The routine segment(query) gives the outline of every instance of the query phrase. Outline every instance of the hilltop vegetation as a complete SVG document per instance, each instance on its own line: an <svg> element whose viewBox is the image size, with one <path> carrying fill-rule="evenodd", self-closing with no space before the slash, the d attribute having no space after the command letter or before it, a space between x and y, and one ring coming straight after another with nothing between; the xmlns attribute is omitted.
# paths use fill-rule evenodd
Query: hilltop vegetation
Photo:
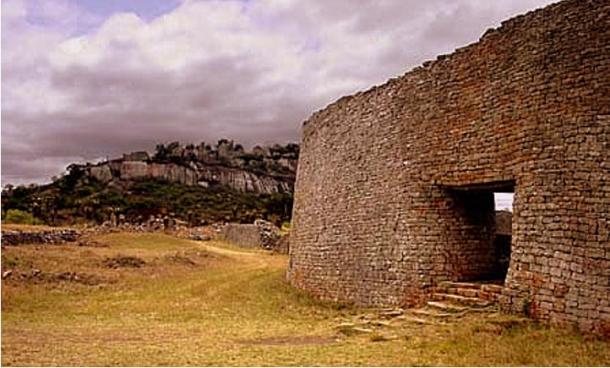
<svg viewBox="0 0 610 368"><path fill-rule="evenodd" d="M52 225L63 225L79 223L101 223L109 219L112 214L125 216L126 220L132 222L146 221L150 216L169 215L193 225L197 225L220 221L250 222L257 218L264 218L279 224L290 219L292 203L292 190L294 183L298 153L298 145L290 144L285 146L255 147L250 153L231 141L221 140L214 147L204 144L183 146L176 142L166 145L157 145L155 153L137 152L126 154L121 158L107 161L97 164L69 165L66 174L46 185L16 186L6 186L2 193L2 218L8 222L41 223Z"/></svg>

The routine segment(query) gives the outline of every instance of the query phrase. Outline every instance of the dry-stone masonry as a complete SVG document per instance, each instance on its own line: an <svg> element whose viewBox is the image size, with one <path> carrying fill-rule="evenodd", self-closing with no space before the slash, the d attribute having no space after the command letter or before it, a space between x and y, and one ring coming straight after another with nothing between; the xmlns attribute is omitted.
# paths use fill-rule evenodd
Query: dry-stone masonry
<svg viewBox="0 0 610 368"><path fill-rule="evenodd" d="M314 114L304 125L297 177L288 277L291 283L321 298L356 302L362 305L400 304L411 305L423 303L440 282L483 280L497 277L498 255L494 245L494 191L515 191L510 261L499 301L508 310L523 311L550 324L573 325L584 331L610 332L610 2L606 0L566 0L503 22L501 27L487 31L478 42L444 55L378 87L343 98Z"/></svg>
<svg viewBox="0 0 610 368"><path fill-rule="evenodd" d="M241 247L250 248L257 248L261 247L260 234L258 228L253 224L227 223L219 232L219 238L230 242Z"/></svg>
<svg viewBox="0 0 610 368"><path fill-rule="evenodd" d="M72 229L51 229L49 230L2 230L1 235L1 244L4 245L33 244L55 244L76 241L81 235L80 231Z"/></svg>
<svg viewBox="0 0 610 368"><path fill-rule="evenodd" d="M279 228L272 223L258 218L253 224L249 224L229 223L220 229L219 238L233 243L239 246L249 248L260 248L274 251L280 253L288 253L288 239L286 235L282 236Z"/></svg>

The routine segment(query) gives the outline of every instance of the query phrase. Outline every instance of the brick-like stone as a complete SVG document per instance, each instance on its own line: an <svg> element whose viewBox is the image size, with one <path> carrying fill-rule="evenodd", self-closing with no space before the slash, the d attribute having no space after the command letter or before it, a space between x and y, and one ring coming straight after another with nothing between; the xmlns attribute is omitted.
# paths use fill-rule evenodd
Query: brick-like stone
<svg viewBox="0 0 610 368"><path fill-rule="evenodd" d="M608 313L602 310L610 296L608 265L610 250L610 50L610 3L605 0L566 0L506 21L475 43L415 69L378 87L343 98L316 113L304 125L296 186L288 277L291 283L325 299L350 301L363 305L397 304L414 305L424 302L439 282L477 279L494 271L496 259L492 242L494 223L493 186L513 187L515 193L510 266L499 302L508 310L521 311L526 307L538 319L560 323L576 323L581 329L595 330L610 325ZM571 298L569 303L554 308L564 298Z"/></svg>

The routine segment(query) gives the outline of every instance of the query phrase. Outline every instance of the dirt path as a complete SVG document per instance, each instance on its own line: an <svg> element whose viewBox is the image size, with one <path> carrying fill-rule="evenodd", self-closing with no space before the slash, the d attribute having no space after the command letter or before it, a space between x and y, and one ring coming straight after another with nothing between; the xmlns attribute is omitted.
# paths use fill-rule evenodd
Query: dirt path
<svg viewBox="0 0 610 368"><path fill-rule="evenodd" d="M269 268L268 267L274 268L281 267L283 258L285 257L277 255L273 255L269 253L261 251L250 251L246 250L242 251L238 250L228 249L224 247L214 245L209 242L198 242L198 245L207 251L221 255L225 255L240 261L241 262L250 265L249 269Z"/></svg>
<svg viewBox="0 0 610 368"><path fill-rule="evenodd" d="M198 245L204 249L211 252L223 255L242 257L242 256L251 257L265 255L264 253L258 252L238 251L212 245L208 242L198 242Z"/></svg>
<svg viewBox="0 0 610 368"><path fill-rule="evenodd" d="M101 279L113 281L97 285L84 284L73 279L51 280L30 278L23 282L2 280L2 365L35 366L210 366L369 365L374 366L421 365L609 365L608 344L602 341L586 341L576 335L529 325L528 321L518 324L502 315L484 319L478 314L467 314L457 322L443 319L435 323L426 323L427 317L412 317L409 311L366 310L317 300L287 284L285 278L288 256L242 248L215 241L201 242L175 238L161 234L116 233L97 236L94 240L108 247L76 247L67 245L43 248L29 247L8 247L3 252L2 263L31 275L34 269L47 273L75 272L79 275L98 275ZM102 260L120 256L140 257L148 263L140 267L107 268ZM195 262L180 262L184 257Z"/></svg>

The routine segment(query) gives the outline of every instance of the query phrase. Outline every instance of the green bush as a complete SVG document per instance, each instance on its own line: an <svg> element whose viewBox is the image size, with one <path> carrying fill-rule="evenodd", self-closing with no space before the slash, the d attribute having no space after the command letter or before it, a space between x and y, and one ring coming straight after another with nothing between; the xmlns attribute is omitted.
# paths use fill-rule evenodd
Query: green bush
<svg viewBox="0 0 610 368"><path fill-rule="evenodd" d="M42 222L34 217L33 215L28 212L23 211L16 209L9 209L6 213L4 219L6 223L17 224L21 224L32 225L41 224Z"/></svg>
<svg viewBox="0 0 610 368"><path fill-rule="evenodd" d="M18 210L17 214L12 214L7 221L18 223L36 223L41 220L51 224L71 223L77 219L90 220L100 223L108 219L110 213L124 214L128 220L147 219L151 216L170 214L176 217L194 224L222 221L232 221L250 223L259 218L267 219L279 225L283 222L290 220L292 205L292 195L287 193L263 194L237 192L228 187L214 184L210 187L190 186L158 179L146 178L127 183L124 188L113 188L93 180L84 183L78 182L71 190L61 191L56 183L44 187L28 188L17 187L10 192L3 192L2 198L3 222L8 210Z"/></svg>

